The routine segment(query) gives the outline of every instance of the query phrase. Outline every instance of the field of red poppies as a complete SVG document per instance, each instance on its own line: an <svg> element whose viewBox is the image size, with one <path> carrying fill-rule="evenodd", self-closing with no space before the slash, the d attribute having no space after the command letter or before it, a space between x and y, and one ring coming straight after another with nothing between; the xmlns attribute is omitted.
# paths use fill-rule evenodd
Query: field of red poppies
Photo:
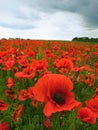
<svg viewBox="0 0 98 130"><path fill-rule="evenodd" d="M98 44L96 43L71 42L67 41L66 42L62 41L53 41L37 40L9 39L11 40L2 39L0 42L0 130L97 130L98 128Z"/></svg>

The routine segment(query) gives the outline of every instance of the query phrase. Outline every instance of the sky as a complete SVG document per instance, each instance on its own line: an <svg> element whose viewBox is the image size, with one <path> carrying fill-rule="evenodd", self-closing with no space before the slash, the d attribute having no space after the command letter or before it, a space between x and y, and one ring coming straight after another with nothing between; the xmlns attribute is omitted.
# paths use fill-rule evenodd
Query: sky
<svg viewBox="0 0 98 130"><path fill-rule="evenodd" d="M0 39L3 38L16 38L33 39L37 39L56 40L71 40L75 37L98 37L98 0L0 0Z"/></svg>

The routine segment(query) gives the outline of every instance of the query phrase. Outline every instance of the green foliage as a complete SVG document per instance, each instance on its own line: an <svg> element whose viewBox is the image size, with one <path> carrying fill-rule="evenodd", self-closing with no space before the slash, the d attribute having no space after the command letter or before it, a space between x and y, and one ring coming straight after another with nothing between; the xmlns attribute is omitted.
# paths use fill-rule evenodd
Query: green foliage
<svg viewBox="0 0 98 130"><path fill-rule="evenodd" d="M95 91L95 88L92 87L87 85L86 84L81 82L76 82L78 83L74 84L74 90L75 96L78 101L84 102L86 100L90 99L93 95Z"/></svg>
<svg viewBox="0 0 98 130"><path fill-rule="evenodd" d="M71 40L73 41L86 42L96 43L98 43L98 38L94 38L82 37L76 37Z"/></svg>

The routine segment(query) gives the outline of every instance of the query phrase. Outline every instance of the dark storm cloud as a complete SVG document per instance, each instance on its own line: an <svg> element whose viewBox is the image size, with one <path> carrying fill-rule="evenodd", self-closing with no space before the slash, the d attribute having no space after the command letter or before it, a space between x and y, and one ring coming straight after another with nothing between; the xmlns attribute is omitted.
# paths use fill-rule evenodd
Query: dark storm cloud
<svg viewBox="0 0 98 130"><path fill-rule="evenodd" d="M71 3L70 1L68 5L70 6L67 6L67 9L70 11L72 11L81 15L84 19L87 25L93 27L98 27L98 0L73 0Z"/></svg>
<svg viewBox="0 0 98 130"><path fill-rule="evenodd" d="M38 10L39 11L51 13L54 13L58 11L69 11L75 13L76 13L82 16L84 20L85 23L86 21L86 25L90 27L90 26L93 27L98 27L98 0L32 0L34 1L28 0L24 0L26 4L32 7L32 9L34 8Z"/></svg>

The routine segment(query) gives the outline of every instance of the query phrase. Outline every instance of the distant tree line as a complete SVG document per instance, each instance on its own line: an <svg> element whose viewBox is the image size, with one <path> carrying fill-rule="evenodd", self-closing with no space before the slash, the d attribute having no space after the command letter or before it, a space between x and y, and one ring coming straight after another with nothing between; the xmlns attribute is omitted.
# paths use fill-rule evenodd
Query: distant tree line
<svg viewBox="0 0 98 130"><path fill-rule="evenodd" d="M76 37L72 39L72 41L76 41L85 42L89 42L98 43L98 38L94 38L82 37Z"/></svg>

